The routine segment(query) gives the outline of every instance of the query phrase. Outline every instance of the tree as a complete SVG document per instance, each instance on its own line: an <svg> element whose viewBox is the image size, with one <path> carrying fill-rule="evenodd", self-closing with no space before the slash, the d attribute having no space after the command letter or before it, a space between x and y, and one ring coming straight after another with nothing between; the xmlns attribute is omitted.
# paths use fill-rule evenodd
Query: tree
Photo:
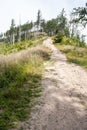
<svg viewBox="0 0 87 130"><path fill-rule="evenodd" d="M12 41L10 42L14 44L15 39L14 35L15 29L15 22L13 18L11 21L11 25L10 29L11 39L10 40Z"/></svg>
<svg viewBox="0 0 87 130"><path fill-rule="evenodd" d="M41 22L41 12L42 11L38 10L37 17L36 26L37 24L37 32L39 30L41 25L40 26Z"/></svg>
<svg viewBox="0 0 87 130"><path fill-rule="evenodd" d="M60 34L69 36L69 30L67 22L67 19L65 15L65 10L63 8L62 10L58 16L57 17L57 33L61 33Z"/></svg>
<svg viewBox="0 0 87 130"><path fill-rule="evenodd" d="M19 26L17 30L18 40L20 43L21 39L21 17L19 20Z"/></svg>
<svg viewBox="0 0 87 130"><path fill-rule="evenodd" d="M41 22L41 31L44 32L45 30L46 23L44 19L42 19Z"/></svg>
<svg viewBox="0 0 87 130"><path fill-rule="evenodd" d="M3 33L0 33L0 41L2 41L3 37Z"/></svg>
<svg viewBox="0 0 87 130"><path fill-rule="evenodd" d="M29 21L27 22L21 26L22 36L22 40L26 40L25 41L29 39L29 36L31 32L31 30L33 26L33 22L31 20L30 24Z"/></svg>
<svg viewBox="0 0 87 130"><path fill-rule="evenodd" d="M21 40L21 30L20 26L16 26L18 27L15 27L15 42L20 42Z"/></svg>
<svg viewBox="0 0 87 130"><path fill-rule="evenodd" d="M50 36L54 35L55 33L56 35L57 24L57 20L55 19L54 19L47 21L47 22L45 26L45 30L48 34Z"/></svg>
<svg viewBox="0 0 87 130"><path fill-rule="evenodd" d="M32 37L31 32L31 31L33 27L33 23L32 20L29 24L29 37L31 38Z"/></svg>
<svg viewBox="0 0 87 130"><path fill-rule="evenodd" d="M26 42L27 38L27 33L28 27L27 29L28 23L29 22L25 23L25 24L21 26L22 36L22 40L25 40Z"/></svg>
<svg viewBox="0 0 87 130"><path fill-rule="evenodd" d="M73 22L78 23L79 22L80 23L85 27L87 23L87 2L85 6L86 7L81 7L75 8L73 9L72 14L74 17L72 21Z"/></svg>
<svg viewBox="0 0 87 130"><path fill-rule="evenodd" d="M71 38L76 37L78 30L78 23L72 22L73 17L71 13L70 17L69 26L70 36Z"/></svg>

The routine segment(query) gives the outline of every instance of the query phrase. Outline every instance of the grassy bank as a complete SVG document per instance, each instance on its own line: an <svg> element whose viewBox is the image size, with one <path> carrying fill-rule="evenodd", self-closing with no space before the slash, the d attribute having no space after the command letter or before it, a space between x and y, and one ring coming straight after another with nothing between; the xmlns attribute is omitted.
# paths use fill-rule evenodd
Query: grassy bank
<svg viewBox="0 0 87 130"><path fill-rule="evenodd" d="M0 54L4 54L7 55L5 54L15 53L19 51L24 50L24 49L34 47L41 44L44 39L46 39L46 37L40 37L36 39L34 38L32 39L27 41L17 42L19 43L14 43L14 45L13 45L10 43L3 43L5 44L1 43L0 44Z"/></svg>
<svg viewBox="0 0 87 130"><path fill-rule="evenodd" d="M24 50L14 54L4 55L0 55L0 130L8 130L17 126L19 121L22 121L28 118L31 111L31 108L35 105L37 97L39 97L41 93L41 82L43 67L43 62L48 59L49 59L49 50L41 46L39 47L35 47L31 49Z"/></svg>
<svg viewBox="0 0 87 130"><path fill-rule="evenodd" d="M87 47L77 47L69 45L66 45L56 44L56 47L61 51L66 54L68 61L72 63L75 63L87 69Z"/></svg>

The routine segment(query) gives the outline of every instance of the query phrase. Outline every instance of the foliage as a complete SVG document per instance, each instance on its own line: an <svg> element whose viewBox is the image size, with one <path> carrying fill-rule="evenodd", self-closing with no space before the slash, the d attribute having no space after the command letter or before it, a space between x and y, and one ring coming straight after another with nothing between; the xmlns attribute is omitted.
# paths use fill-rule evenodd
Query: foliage
<svg viewBox="0 0 87 130"><path fill-rule="evenodd" d="M15 42L22 41L30 40L33 37L34 38L38 36L42 33L42 35L47 34L50 36L53 36L57 34L59 35L57 39L57 40L59 39L58 43L59 42L63 41L62 40L62 35L67 37L66 40L67 38L66 43L68 39L68 43L67 44L72 41L73 43L73 39L76 39L76 43L77 42L82 40L80 35L80 31L78 29L79 25L78 23L79 21L83 23L85 25L87 21L86 14L87 16L87 6L86 6L81 8L81 7L73 9L73 11L71 15L70 22L68 20L66 16L65 10L63 8L62 10L58 15L56 18L51 19L47 21L44 20L46 19L42 19L41 11L39 9L37 13L37 18L35 22L30 22L28 21L24 24L19 26L15 26L14 21L14 19L12 19L11 28L5 32L4 39L3 39L1 34L1 41L3 40L7 43L12 42L13 40L13 44L15 40ZM82 42L83 43L85 42L83 41L78 43L82 46ZM71 37L72 39L72 40L68 38ZM65 38L64 41L65 43ZM15 31L12 31L13 30Z"/></svg>
<svg viewBox="0 0 87 130"><path fill-rule="evenodd" d="M44 32L45 32L46 21L43 19L41 21L41 31Z"/></svg>
<svg viewBox="0 0 87 130"><path fill-rule="evenodd" d="M54 43L61 43L63 39L64 34L63 36L63 34L59 34L55 36L54 39Z"/></svg>
<svg viewBox="0 0 87 130"><path fill-rule="evenodd" d="M36 26L37 24L37 29L39 29L41 22L41 12L42 11L38 10L37 17Z"/></svg>
<svg viewBox="0 0 87 130"><path fill-rule="evenodd" d="M52 20L47 21L45 28L45 30L48 34L50 36L54 35L56 33L57 25L57 20L56 19L52 19Z"/></svg>
<svg viewBox="0 0 87 130"><path fill-rule="evenodd" d="M72 14L74 15L72 16L76 16L75 17L72 22L76 22L74 23L79 22L80 23L84 26L86 26L87 22L87 2L85 6L86 7L82 7L74 8Z"/></svg>
<svg viewBox="0 0 87 130"><path fill-rule="evenodd" d="M13 45L11 44L2 44L4 43L0 44L0 54L6 54L18 52L18 51L26 49L32 47L36 46L42 43L42 41L47 37L39 37L39 38L35 40L36 39L34 39L27 41L19 42L21 43L18 42Z"/></svg>
<svg viewBox="0 0 87 130"><path fill-rule="evenodd" d="M11 43L12 34L14 33L14 40L15 42L19 42L19 38L21 37L22 42L23 40L27 40L31 38L29 37L31 32L31 29L33 28L33 24L32 20L29 24L29 22L27 22L24 24L16 27L13 25L15 25L13 20L12 19L11 28L10 29L6 31L5 36L5 42L8 43L10 42Z"/></svg>
<svg viewBox="0 0 87 130"><path fill-rule="evenodd" d="M69 36L69 32L68 23L65 13L65 10L63 8L62 10L58 16L57 17L57 25L58 25L57 29L57 33L60 34L64 35Z"/></svg>
<svg viewBox="0 0 87 130"><path fill-rule="evenodd" d="M79 38L75 37L71 38L63 35L61 34L57 35L56 35L53 40L54 40L54 44L58 43L66 45L71 45L76 46L85 47L86 45L86 44L83 39L82 42Z"/></svg>
<svg viewBox="0 0 87 130"><path fill-rule="evenodd" d="M13 33L14 32L15 22L13 18L11 22L10 32Z"/></svg>
<svg viewBox="0 0 87 130"><path fill-rule="evenodd" d="M46 31L48 35L51 36L56 34L69 36L69 31L67 19L65 15L65 13L64 8L57 17L57 18L49 20L45 23L45 33Z"/></svg>

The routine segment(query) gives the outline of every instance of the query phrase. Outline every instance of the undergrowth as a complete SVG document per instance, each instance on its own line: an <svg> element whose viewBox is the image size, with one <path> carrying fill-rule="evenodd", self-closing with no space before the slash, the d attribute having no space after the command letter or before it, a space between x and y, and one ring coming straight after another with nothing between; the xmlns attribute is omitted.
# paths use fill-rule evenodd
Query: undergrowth
<svg viewBox="0 0 87 130"><path fill-rule="evenodd" d="M5 54L15 53L21 50L22 50L32 47L36 46L41 44L44 39L46 39L46 37L40 37L37 39L33 38L33 39L26 41L19 42L14 44L14 45L10 43L4 43L0 44L0 54L4 54L7 55Z"/></svg>
<svg viewBox="0 0 87 130"><path fill-rule="evenodd" d="M35 48L30 51L31 50L27 50L19 52L16 54L11 54L6 56L0 57L1 58L0 63L0 130L9 130L10 128L14 128L18 126L19 121L23 121L28 118L31 111L32 106L34 106L37 100L36 100L41 94L41 82L43 67L43 61L49 59L48 49L41 47L35 49Z"/></svg>
<svg viewBox="0 0 87 130"><path fill-rule="evenodd" d="M59 50L66 54L68 61L68 62L75 63L87 69L87 47L79 47L67 45L64 45L56 44L56 48L57 46Z"/></svg>

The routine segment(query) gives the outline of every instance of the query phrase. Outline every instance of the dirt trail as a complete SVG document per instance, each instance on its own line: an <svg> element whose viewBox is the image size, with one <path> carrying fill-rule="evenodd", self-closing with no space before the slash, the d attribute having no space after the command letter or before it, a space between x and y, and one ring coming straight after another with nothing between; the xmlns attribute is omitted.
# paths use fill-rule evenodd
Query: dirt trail
<svg viewBox="0 0 87 130"><path fill-rule="evenodd" d="M45 41L44 41L43 45L49 47L52 51L52 55L50 61L46 62L45 65L45 72L43 76L42 82L43 92L41 99L40 104L37 105L31 115L31 120L28 121L21 126L22 130L87 130L87 72L85 72L85 70L78 66L74 64L68 64L65 55L61 54L61 52L57 50L53 44L52 43L51 39L50 38Z"/></svg>

